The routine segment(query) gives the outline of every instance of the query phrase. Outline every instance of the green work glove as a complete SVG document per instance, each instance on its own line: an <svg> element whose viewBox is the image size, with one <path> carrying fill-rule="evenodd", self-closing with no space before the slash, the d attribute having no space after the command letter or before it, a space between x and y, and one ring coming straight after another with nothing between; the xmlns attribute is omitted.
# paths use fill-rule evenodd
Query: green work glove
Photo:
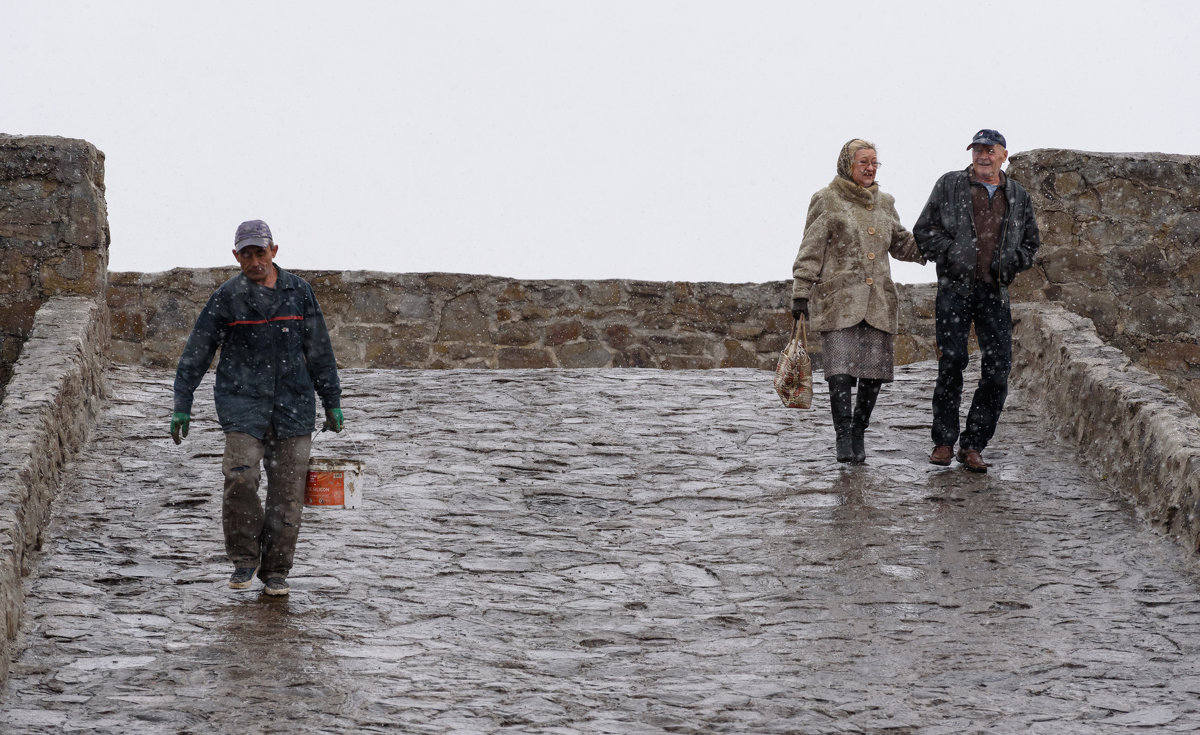
<svg viewBox="0 0 1200 735"><path fill-rule="evenodd" d="M321 431L329 430L336 433L342 431L344 424L344 417L341 408L325 408L325 421Z"/></svg>
<svg viewBox="0 0 1200 735"><path fill-rule="evenodd" d="M170 429L170 433L176 445L181 443L182 437L186 437L188 433L190 421L190 414L182 412L173 412L171 418Z"/></svg>

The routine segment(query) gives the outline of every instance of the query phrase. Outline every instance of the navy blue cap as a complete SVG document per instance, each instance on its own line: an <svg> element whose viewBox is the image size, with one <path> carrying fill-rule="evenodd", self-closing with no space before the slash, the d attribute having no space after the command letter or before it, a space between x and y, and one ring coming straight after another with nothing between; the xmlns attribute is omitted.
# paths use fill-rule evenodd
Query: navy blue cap
<svg viewBox="0 0 1200 735"><path fill-rule="evenodd" d="M980 129L974 136L971 142L967 147L968 151L973 145L999 145L1007 149L1005 137L1000 133L993 129Z"/></svg>

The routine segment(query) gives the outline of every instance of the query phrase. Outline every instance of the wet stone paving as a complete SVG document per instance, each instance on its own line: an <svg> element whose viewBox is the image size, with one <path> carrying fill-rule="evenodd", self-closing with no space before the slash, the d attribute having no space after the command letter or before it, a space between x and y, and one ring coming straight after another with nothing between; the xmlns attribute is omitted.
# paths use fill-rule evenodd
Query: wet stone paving
<svg viewBox="0 0 1200 735"><path fill-rule="evenodd" d="M28 579L26 611L0 707L0 733L532 733L549 735L691 733L1180 733L1200 730L1200 569L1191 553L1154 533L1110 487L1052 438L1028 397L1014 393L987 458L994 466L986 476L928 465L929 404L935 365L903 367L881 396L863 467L835 463L828 400L819 375L814 411L785 410L772 393L770 372L748 370L343 371L347 431L317 436L313 455L363 461L362 505L357 509L307 508L288 598L230 589L219 524L222 438L213 418L210 381L202 385L190 436L177 448L167 435L172 372L132 367L112 368L113 395L80 458L68 468L44 546Z"/></svg>

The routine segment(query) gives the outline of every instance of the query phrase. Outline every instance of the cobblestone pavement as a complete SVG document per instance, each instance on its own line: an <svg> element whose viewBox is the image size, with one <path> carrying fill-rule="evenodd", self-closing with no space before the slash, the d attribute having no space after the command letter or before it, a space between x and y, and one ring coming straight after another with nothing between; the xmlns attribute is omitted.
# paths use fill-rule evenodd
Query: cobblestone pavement
<svg viewBox="0 0 1200 735"><path fill-rule="evenodd" d="M827 397L819 381L814 411L784 410L763 371L343 371L348 431L317 436L316 456L352 456L366 462L362 508L307 508L289 599L229 590L219 524L220 440L206 380L190 438L176 448L167 435L171 373L125 366L112 369L114 396L80 459L70 468L34 572L11 677L3 689L0 731L8 733L533 733L549 735L691 733L1035 733L1192 732L1200 728L1200 567L1186 551L1153 533L1121 499L1046 433L1036 412L1015 393L988 458L995 465L987 476L926 464L932 363L904 367L881 397L864 467L834 463Z"/></svg>

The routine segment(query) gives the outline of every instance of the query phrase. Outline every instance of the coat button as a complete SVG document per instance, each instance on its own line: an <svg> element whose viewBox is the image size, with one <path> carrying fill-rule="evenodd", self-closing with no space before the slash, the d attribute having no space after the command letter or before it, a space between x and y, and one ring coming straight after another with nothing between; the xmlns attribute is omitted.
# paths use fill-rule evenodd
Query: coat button
<svg viewBox="0 0 1200 735"><path fill-rule="evenodd" d="M876 231L874 227L869 227L868 230L868 234L872 235L876 234Z"/></svg>
<svg viewBox="0 0 1200 735"><path fill-rule="evenodd" d="M873 285L874 281L873 278L868 277L865 281L867 285Z"/></svg>
<svg viewBox="0 0 1200 735"><path fill-rule="evenodd" d="M865 207L868 211L873 210L873 205L869 204Z"/></svg>
<svg viewBox="0 0 1200 735"><path fill-rule="evenodd" d="M871 252L867 254L868 261L869 260L874 260L876 256L875 253Z"/></svg>

